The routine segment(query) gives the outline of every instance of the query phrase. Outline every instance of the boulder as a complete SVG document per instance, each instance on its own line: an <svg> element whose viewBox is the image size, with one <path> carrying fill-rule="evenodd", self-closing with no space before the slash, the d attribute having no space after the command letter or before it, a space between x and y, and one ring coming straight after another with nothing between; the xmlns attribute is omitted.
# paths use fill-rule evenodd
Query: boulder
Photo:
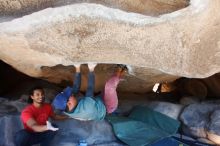
<svg viewBox="0 0 220 146"><path fill-rule="evenodd" d="M215 142L208 140L210 139L202 138L198 138L197 141L207 144L214 145L217 143L213 143Z"/></svg>
<svg viewBox="0 0 220 146"><path fill-rule="evenodd" d="M16 132L21 129L23 128L23 126L20 120L20 116L18 115L8 115L6 116L0 117L0 130L1 128L0 135L0 145L5 146L15 146L14 141L14 137Z"/></svg>
<svg viewBox="0 0 220 146"><path fill-rule="evenodd" d="M146 105L150 108L156 111L166 115L174 119L178 120L180 114L183 108L183 106L178 104L175 104L167 102L160 102L154 101L156 102L151 102L148 104Z"/></svg>
<svg viewBox="0 0 220 146"><path fill-rule="evenodd" d="M0 116L3 116L8 114L12 114L17 112L17 108L12 105L9 105L8 103L9 101L8 100L4 98L0 98Z"/></svg>
<svg viewBox="0 0 220 146"><path fill-rule="evenodd" d="M210 132L208 133L212 133L220 136L220 123L219 125L220 121L220 108L216 110L211 113L210 117L210 121L208 127L208 129L206 129Z"/></svg>
<svg viewBox="0 0 220 146"><path fill-rule="evenodd" d="M181 105L188 105L198 103L200 102L200 98L196 97L189 96L191 97L182 97L179 102L180 102Z"/></svg>
<svg viewBox="0 0 220 146"><path fill-rule="evenodd" d="M215 134L210 132L207 132L207 135L208 139L215 143L215 144L220 145L220 135Z"/></svg>
<svg viewBox="0 0 220 146"><path fill-rule="evenodd" d="M16 113L17 111L17 110L14 106L5 104L0 104L0 116L3 116L9 114Z"/></svg>
<svg viewBox="0 0 220 146"><path fill-rule="evenodd" d="M12 66L16 69L30 76L43 79L55 83L60 83L71 80L74 71L67 67L76 63L83 63L94 62L106 64L113 64L120 63L129 65L134 71L134 75L131 75L126 85L122 86L123 91L128 91L139 92L150 91L154 83L158 82L171 81L181 76L188 77L201 78L208 77L220 71L219 56L220 29L217 27L220 21L220 15L218 12L220 6L218 0L191 0L189 5L186 0L180 9L171 13L159 15L161 17L152 17L138 13L131 13L131 11L126 11L121 7L107 7L110 5L102 5L94 3L71 3L71 5L66 4L60 7L47 8L9 21L0 23L0 59ZM2 5L4 14L9 7L19 13L20 10L28 8L33 5L33 10L37 3L40 9L44 5L42 1L23 2L15 0L11 3L6 2ZM134 81L140 82L138 86L129 86ZM165 3L177 4L178 3L170 0ZM140 0L135 4L142 4ZM161 0L158 4L162 6ZM107 77L103 79L102 85ZM132 4L134 1L128 1ZM44 1L50 3L51 1ZM209 58L208 60L203 58Z"/></svg>
<svg viewBox="0 0 220 146"><path fill-rule="evenodd" d="M195 137L199 137L206 138L207 127L208 127L209 122L210 118L209 117L210 115L215 109L220 108L220 105L216 104L207 104L203 103L201 104L192 104L188 106L185 108L184 109L180 116L181 121L182 121L184 126L183 127L183 132L188 135L194 136Z"/></svg>
<svg viewBox="0 0 220 146"><path fill-rule="evenodd" d="M199 104L192 104L186 107L183 111L180 117L180 118L183 123L183 132L188 135L199 138L206 138L217 144L220 144L220 138L219 140L220 135L219 130L220 132L220 125L219 127L220 117L220 113L219 115L220 109L220 104L216 103L203 103Z"/></svg>
<svg viewBox="0 0 220 146"><path fill-rule="evenodd" d="M166 13L174 11L185 7L189 5L189 0L181 0L177 1L169 0L163 1L165 0L151 0L151 1L133 0L84 0L79 1L82 3L92 3L101 4L109 7L116 8L126 11L130 12L141 13L147 15L157 16L157 15ZM30 1L20 0L9 1L11 0L0 1L0 13L6 15L6 16L15 15L24 15L32 12L41 10L50 7L57 7L61 6L75 4L80 2L76 0L67 0L69 1L61 0L34 0Z"/></svg>
<svg viewBox="0 0 220 146"><path fill-rule="evenodd" d="M105 146L103 145L110 146L120 146L124 145L117 140L113 133L111 125L106 121L80 121L73 119L68 119L70 120L60 121L53 121L53 123L57 125L59 128L59 130L57 134L52 141L51 145L56 146L60 146L77 145L79 141L80 140L85 139L89 146L90 145ZM20 120L20 115L10 115L12 116L7 115L9 116L0 117L0 145L9 146L15 146L14 141L14 136L16 132L23 128L23 126Z"/></svg>
<svg viewBox="0 0 220 146"><path fill-rule="evenodd" d="M9 103L4 103L10 106L12 106L17 109L18 112L21 112L28 104L28 103L21 100L16 100L12 101L7 102Z"/></svg>

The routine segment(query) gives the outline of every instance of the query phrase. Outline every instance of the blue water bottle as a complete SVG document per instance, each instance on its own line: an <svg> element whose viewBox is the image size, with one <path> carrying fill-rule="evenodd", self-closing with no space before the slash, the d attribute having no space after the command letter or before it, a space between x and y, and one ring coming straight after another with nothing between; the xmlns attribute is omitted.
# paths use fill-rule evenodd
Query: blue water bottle
<svg viewBox="0 0 220 146"><path fill-rule="evenodd" d="M85 140L81 140L80 139L79 144L78 146L87 146L87 142Z"/></svg>

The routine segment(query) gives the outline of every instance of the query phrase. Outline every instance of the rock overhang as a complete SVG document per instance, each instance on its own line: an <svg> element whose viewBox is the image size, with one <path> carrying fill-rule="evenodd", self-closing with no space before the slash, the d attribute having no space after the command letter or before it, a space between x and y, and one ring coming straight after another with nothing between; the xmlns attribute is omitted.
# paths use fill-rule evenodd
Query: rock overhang
<svg viewBox="0 0 220 146"><path fill-rule="evenodd" d="M65 66L72 65L77 62L85 63L90 62L105 63L110 64L121 63L129 65L137 70L137 68L145 68L149 71L158 70L159 74L164 73L171 74L172 77L181 76L202 78L207 77L219 71L219 41L217 32L219 31L218 24L220 15L212 16L216 19L210 19L211 15L216 11L219 5L219 1L201 0L192 0L190 5L187 7L169 14L162 15L158 17L152 17L135 13L129 13L125 11L107 7L102 5L82 3L53 8L49 8L11 21L0 24L0 39L2 46L0 47L1 53L0 58L18 70L23 72L31 76L45 78L47 75L43 73L42 66L51 67L61 63ZM142 71L136 72L136 77L146 80L142 75L151 73ZM208 61L201 59L212 55ZM215 31L215 36L210 38L213 31ZM211 44L208 47L207 42Z"/></svg>
<svg viewBox="0 0 220 146"><path fill-rule="evenodd" d="M172 12L180 9L185 7L189 5L189 0L180 0L176 1L170 0L152 0L148 1L138 0L107 0L80 0L82 1L74 0L36 0L32 1L18 0L9 1L11 0L0 1L0 13L1 15L10 16L15 15L13 16L21 17L21 16L30 14L34 12L38 11L51 7L55 8L56 7L64 6L69 5L80 3L92 3L104 5L104 6L123 10L123 11L130 12L139 13L144 15L157 16L163 14Z"/></svg>

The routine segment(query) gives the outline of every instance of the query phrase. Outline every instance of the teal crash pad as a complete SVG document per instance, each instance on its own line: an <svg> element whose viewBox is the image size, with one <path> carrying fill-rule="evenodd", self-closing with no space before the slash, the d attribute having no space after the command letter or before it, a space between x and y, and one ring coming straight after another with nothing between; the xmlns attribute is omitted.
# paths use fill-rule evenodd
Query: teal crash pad
<svg viewBox="0 0 220 146"><path fill-rule="evenodd" d="M150 144L154 143L167 137L171 136L176 133L180 125L180 122L165 115L158 112L152 110L147 107L141 106L136 106L128 117L112 116L107 116L106 118L111 124L113 128L115 134L118 139L119 139L130 146L146 146Z"/></svg>

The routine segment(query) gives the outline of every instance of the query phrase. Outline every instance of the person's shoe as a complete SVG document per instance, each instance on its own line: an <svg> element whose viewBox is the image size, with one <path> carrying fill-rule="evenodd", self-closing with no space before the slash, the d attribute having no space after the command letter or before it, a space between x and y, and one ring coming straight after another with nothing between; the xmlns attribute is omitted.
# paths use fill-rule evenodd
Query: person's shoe
<svg viewBox="0 0 220 146"><path fill-rule="evenodd" d="M76 63L74 64L75 68L79 68L81 65L81 63Z"/></svg>
<svg viewBox="0 0 220 146"><path fill-rule="evenodd" d="M88 67L90 72L94 71L95 66L96 68L97 63L88 63Z"/></svg>
<svg viewBox="0 0 220 146"><path fill-rule="evenodd" d="M76 63L74 64L76 71L76 72L80 72L80 68L81 64L80 63Z"/></svg>

